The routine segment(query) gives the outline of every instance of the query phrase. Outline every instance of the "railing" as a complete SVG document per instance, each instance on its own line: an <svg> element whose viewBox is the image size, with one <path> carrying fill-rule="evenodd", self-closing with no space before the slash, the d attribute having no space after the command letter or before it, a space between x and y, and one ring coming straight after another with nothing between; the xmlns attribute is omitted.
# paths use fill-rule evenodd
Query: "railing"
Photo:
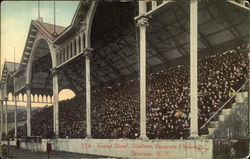
<svg viewBox="0 0 250 159"><path fill-rule="evenodd" d="M203 125L200 129L202 129L216 116L229 102L235 97L238 92L239 94L239 90L240 92L244 86L249 82L249 78L235 93L232 97L229 97L231 98L226 101L228 102L226 102L221 106L223 107L219 107L221 108L215 112Z"/></svg>

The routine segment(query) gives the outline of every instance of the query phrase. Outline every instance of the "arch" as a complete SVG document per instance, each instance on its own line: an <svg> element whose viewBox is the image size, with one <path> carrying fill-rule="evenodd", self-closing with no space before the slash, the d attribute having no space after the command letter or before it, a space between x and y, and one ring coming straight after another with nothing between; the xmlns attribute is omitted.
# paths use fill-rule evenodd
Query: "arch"
<svg viewBox="0 0 250 159"><path fill-rule="evenodd" d="M59 93L59 101L63 100L70 99L76 96L76 95L74 91L70 89L62 89Z"/></svg>
<svg viewBox="0 0 250 159"><path fill-rule="evenodd" d="M36 93L34 96L34 102L38 102L38 95Z"/></svg>
<svg viewBox="0 0 250 159"><path fill-rule="evenodd" d="M38 102L42 102L43 98L41 94L38 96Z"/></svg>
<svg viewBox="0 0 250 159"><path fill-rule="evenodd" d="M42 42L46 44L48 49L49 49L49 53L51 57L52 67L52 68L56 67L57 61L56 56L55 49L52 44L53 43L49 41L42 36L43 35L37 34L37 38L34 43L35 44L32 49L30 57L28 62L27 69L26 80L26 84L31 84L32 72L32 65L35 59L34 58L36 53L39 46Z"/></svg>
<svg viewBox="0 0 250 159"><path fill-rule="evenodd" d="M46 101L46 95L43 95L42 98L42 102L45 103Z"/></svg>
<svg viewBox="0 0 250 159"><path fill-rule="evenodd" d="M31 101L34 102L34 96L35 95L31 94Z"/></svg>
<svg viewBox="0 0 250 159"><path fill-rule="evenodd" d="M20 93L19 95L18 93L18 100L19 102L22 101L23 97L24 96Z"/></svg>
<svg viewBox="0 0 250 159"><path fill-rule="evenodd" d="M45 98L47 98L47 103L50 103L51 101L51 97L49 95Z"/></svg>
<svg viewBox="0 0 250 159"><path fill-rule="evenodd" d="M11 100L13 100L13 94L10 92L8 95L8 99Z"/></svg>
<svg viewBox="0 0 250 159"><path fill-rule="evenodd" d="M22 96L24 97L24 101L27 101L27 94L26 93Z"/></svg>

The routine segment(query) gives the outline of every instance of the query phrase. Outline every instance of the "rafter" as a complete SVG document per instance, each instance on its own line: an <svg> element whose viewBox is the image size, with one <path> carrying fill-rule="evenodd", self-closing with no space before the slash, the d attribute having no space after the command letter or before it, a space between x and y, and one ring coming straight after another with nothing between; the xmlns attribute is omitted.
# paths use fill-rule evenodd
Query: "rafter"
<svg viewBox="0 0 250 159"><path fill-rule="evenodd" d="M206 48L211 48L213 51L213 45L209 42L205 36L199 28L198 26L198 33L200 36L204 45L208 47ZM179 8L182 12L184 17L185 16L187 19L188 17L184 15L188 15L188 14L180 5Z"/></svg>
<svg viewBox="0 0 250 159"><path fill-rule="evenodd" d="M147 41L148 42L153 50L157 53L156 56L158 56L162 61L166 68L168 66L168 62L169 62L167 59L159 49L149 40L149 37Z"/></svg>
<svg viewBox="0 0 250 159"><path fill-rule="evenodd" d="M120 71L113 66L109 60L110 59L108 59L99 53L100 52L95 51L95 53L98 53L96 54L102 58L100 59L103 59L106 63L106 64L112 68L116 74L118 78L120 75L120 77L124 77L123 76Z"/></svg>
<svg viewBox="0 0 250 159"><path fill-rule="evenodd" d="M85 88L83 87L82 86L78 81L79 80L76 80L71 77L70 76L66 71L61 71L61 72L66 78L70 84L70 86L74 87L73 88L73 91L78 92L81 90L78 91L78 90L74 84L75 82L79 87L81 87L83 89ZM74 83L73 82L74 80Z"/></svg>
<svg viewBox="0 0 250 159"><path fill-rule="evenodd" d="M187 57L188 53L179 42L177 39L176 41L176 39L171 33L165 26L164 22L163 22L157 17L153 18L156 19L159 24L161 25L162 29L166 31L169 35L171 38L172 39L173 39L177 47L178 46L179 46L178 49L179 52L185 57ZM185 58L187 62L188 59L189 58Z"/></svg>

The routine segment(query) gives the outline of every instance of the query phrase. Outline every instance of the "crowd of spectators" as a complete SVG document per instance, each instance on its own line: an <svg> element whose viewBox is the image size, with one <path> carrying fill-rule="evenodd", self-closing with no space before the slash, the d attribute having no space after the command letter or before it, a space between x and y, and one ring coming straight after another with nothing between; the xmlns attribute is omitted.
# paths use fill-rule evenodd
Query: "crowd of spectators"
<svg viewBox="0 0 250 159"><path fill-rule="evenodd" d="M189 136L190 118L189 114L190 112L190 71L189 66L185 64L172 67L152 73L148 74L147 79L147 136L151 139L159 138L160 139L175 139L186 138ZM140 136L140 114L139 79L135 78L118 82L96 89L92 89L91 119L92 135L93 138L136 138ZM212 54L199 59L198 64L198 121L199 129L230 97L230 92L234 92L240 88L247 79L248 59L248 49L245 45L234 49L228 50L222 53ZM85 121L86 117L84 96L76 96L75 98L59 102L59 117L60 137L67 138L80 138L85 137L86 125ZM32 115L32 135L38 135L47 136L48 132L53 132L53 107L45 107L35 114ZM200 133L206 133L204 128Z"/></svg>

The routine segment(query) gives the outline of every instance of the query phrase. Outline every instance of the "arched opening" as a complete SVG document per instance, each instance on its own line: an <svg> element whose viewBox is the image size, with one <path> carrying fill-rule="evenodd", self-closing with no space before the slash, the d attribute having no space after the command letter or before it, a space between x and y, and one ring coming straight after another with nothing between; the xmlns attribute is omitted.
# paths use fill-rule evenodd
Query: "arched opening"
<svg viewBox="0 0 250 159"><path fill-rule="evenodd" d="M19 95L18 93L18 101L22 101L23 97L24 96L20 93Z"/></svg>
<svg viewBox="0 0 250 159"><path fill-rule="evenodd" d="M70 99L74 98L76 95L72 90L68 89L64 89L60 91L59 94L59 101Z"/></svg>
<svg viewBox="0 0 250 159"><path fill-rule="evenodd" d="M42 107L40 111L35 115L31 116L31 135L34 136L41 136L45 137L49 135L53 134L53 106L49 106L45 104L41 104L42 101L45 102L44 97L44 95L51 96L53 95L53 82L52 78L53 78L51 71L52 67L52 57L49 45L46 40L42 39L37 42L35 49L32 54L30 64L31 69L30 67L31 72L30 76L31 92L33 95L33 100L35 103L32 103L32 107ZM44 113L45 109L47 113Z"/></svg>
<svg viewBox="0 0 250 159"><path fill-rule="evenodd" d="M12 93L9 93L8 95L8 99L11 100L13 99L13 97Z"/></svg>
<svg viewBox="0 0 250 159"><path fill-rule="evenodd" d="M26 93L22 96L24 96L24 101L27 101L27 94Z"/></svg>

